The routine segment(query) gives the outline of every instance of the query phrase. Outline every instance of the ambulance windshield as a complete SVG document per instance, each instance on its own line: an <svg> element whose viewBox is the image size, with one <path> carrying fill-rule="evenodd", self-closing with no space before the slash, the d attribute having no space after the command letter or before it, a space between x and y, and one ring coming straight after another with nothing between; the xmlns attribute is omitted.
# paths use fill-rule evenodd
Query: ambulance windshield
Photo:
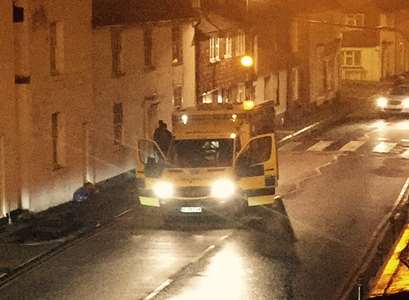
<svg viewBox="0 0 409 300"><path fill-rule="evenodd" d="M171 147L168 158L173 167L187 168L208 167L224 167L232 165L234 146L234 139L194 139L190 140L176 140Z"/></svg>

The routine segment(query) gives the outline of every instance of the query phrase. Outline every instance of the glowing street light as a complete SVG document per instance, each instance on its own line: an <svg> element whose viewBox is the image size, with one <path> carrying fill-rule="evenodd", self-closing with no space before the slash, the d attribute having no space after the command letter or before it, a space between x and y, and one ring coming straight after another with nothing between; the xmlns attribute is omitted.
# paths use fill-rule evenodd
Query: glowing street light
<svg viewBox="0 0 409 300"><path fill-rule="evenodd" d="M247 55L246 55L242 57L241 57L240 61L241 65L248 68L253 66L254 62L253 58L251 56Z"/></svg>

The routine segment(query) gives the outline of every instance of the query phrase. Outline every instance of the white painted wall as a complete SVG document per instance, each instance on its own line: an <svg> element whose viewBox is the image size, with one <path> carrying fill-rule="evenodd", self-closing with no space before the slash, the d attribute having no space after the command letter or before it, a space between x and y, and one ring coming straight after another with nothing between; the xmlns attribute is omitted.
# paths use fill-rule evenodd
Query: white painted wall
<svg viewBox="0 0 409 300"><path fill-rule="evenodd" d="M153 27L152 34L153 68L145 68L144 63L143 30L141 26L127 26L122 28L122 46L124 65L124 76L113 78L111 65L112 59L110 27L96 28L93 35L94 68L94 88L96 108L96 121L94 130L95 142L95 180L100 181L117 175L134 168L134 151L137 138L151 137L159 119L165 120L171 130L171 116L174 109L173 104L173 90L175 86L182 85L183 89L182 93L185 107L194 103L195 89L194 49L192 45L193 29L191 23L183 24L183 64L172 66L171 23L161 24ZM114 102L122 102L124 111L124 146L119 148L113 145L112 106ZM149 117L147 111L151 103L156 103L157 113Z"/></svg>
<svg viewBox="0 0 409 300"><path fill-rule="evenodd" d="M0 44L0 149L0 218L6 215L11 210L16 209L19 205L19 178L18 165L17 142L17 117L15 107L14 84L14 45L12 15L12 0L2 0L0 3L0 35L1 39Z"/></svg>
<svg viewBox="0 0 409 300"><path fill-rule="evenodd" d="M91 39L91 1L63 1L53 2L42 0L29 0L29 7L26 12L29 37L29 43L25 45L29 50L29 67L31 74L31 84L16 88L19 105L19 134L21 138L19 147L23 166L22 173L25 179L21 184L23 208L38 211L70 200L74 191L83 184L83 122L91 123L94 109L93 102L92 82ZM64 22L64 73L52 77L50 73L49 48L49 27L51 22ZM58 112L63 116L65 123L64 151L66 155L63 167L58 169L54 168L52 158L51 114Z"/></svg>

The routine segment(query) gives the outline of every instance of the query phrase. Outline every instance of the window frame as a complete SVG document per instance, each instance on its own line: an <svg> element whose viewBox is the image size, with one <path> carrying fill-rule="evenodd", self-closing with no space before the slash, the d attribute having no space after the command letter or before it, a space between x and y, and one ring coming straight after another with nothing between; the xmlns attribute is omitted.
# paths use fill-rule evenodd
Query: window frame
<svg viewBox="0 0 409 300"><path fill-rule="evenodd" d="M360 50L343 50L342 53L342 66L347 67L361 67L362 65L362 51ZM350 64L346 62L350 59L351 59L351 63Z"/></svg>
<svg viewBox="0 0 409 300"><path fill-rule="evenodd" d="M125 74L124 70L123 45L123 29L113 28L111 30L111 40L112 62L112 71L113 77L119 77L124 75Z"/></svg>
<svg viewBox="0 0 409 300"><path fill-rule="evenodd" d="M65 61L64 52L64 23L60 21L50 22L49 29L49 53L50 73L52 76L61 75L64 71L64 59Z"/></svg>
<svg viewBox="0 0 409 300"><path fill-rule="evenodd" d="M123 103L121 102L115 102L117 103L113 103L113 142L114 146L122 146L123 144L124 131L123 124Z"/></svg>
<svg viewBox="0 0 409 300"><path fill-rule="evenodd" d="M183 37L181 27L181 25L177 24L172 26L171 30L172 44L172 64L175 65L179 65L183 63Z"/></svg>
<svg viewBox="0 0 409 300"><path fill-rule="evenodd" d="M224 57L225 59L229 59L233 57L233 38L230 33L228 36L227 34L224 40L225 42L225 50Z"/></svg>
<svg viewBox="0 0 409 300"><path fill-rule="evenodd" d="M242 56L246 54L246 35L244 31L240 31L236 34L235 39L235 46L234 44L235 52L235 56Z"/></svg>
<svg viewBox="0 0 409 300"><path fill-rule="evenodd" d="M65 128L64 123L63 114L59 112L55 112L51 114L51 129L52 151L52 158L53 170L59 169L63 167L65 163L65 158L64 139L65 131L64 133Z"/></svg>
<svg viewBox="0 0 409 300"><path fill-rule="evenodd" d="M209 59L210 63L215 63L219 61L220 61L220 37L216 36L212 36L209 40Z"/></svg>
<svg viewBox="0 0 409 300"><path fill-rule="evenodd" d="M144 66L148 68L152 68L154 64L153 63L153 46L152 39L153 31L151 27L145 27L143 30L143 35L144 55Z"/></svg>
<svg viewBox="0 0 409 300"><path fill-rule="evenodd" d="M352 26L364 26L365 24L365 15L362 13L354 13L352 14L346 14L345 17L345 25Z"/></svg>

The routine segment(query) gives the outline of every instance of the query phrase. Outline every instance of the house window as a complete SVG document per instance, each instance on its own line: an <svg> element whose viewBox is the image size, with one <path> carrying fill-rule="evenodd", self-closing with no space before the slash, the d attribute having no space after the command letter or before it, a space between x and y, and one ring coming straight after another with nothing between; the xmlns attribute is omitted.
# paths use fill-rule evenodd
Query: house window
<svg viewBox="0 0 409 300"><path fill-rule="evenodd" d="M180 26L177 25L172 27L172 64L181 64L183 61L182 34Z"/></svg>
<svg viewBox="0 0 409 300"><path fill-rule="evenodd" d="M145 28L144 31L144 62L145 66L150 67L154 66L153 65L152 60L152 29L150 28Z"/></svg>
<svg viewBox="0 0 409 300"><path fill-rule="evenodd" d="M55 22L50 24L49 34L50 46L50 69L51 75L57 75L63 73L64 67L64 30L62 22Z"/></svg>
<svg viewBox="0 0 409 300"><path fill-rule="evenodd" d="M292 68L292 100L298 100L299 96L299 72L298 68Z"/></svg>
<svg viewBox="0 0 409 300"><path fill-rule="evenodd" d="M364 14L347 14L345 17L345 24L349 26L364 26Z"/></svg>
<svg viewBox="0 0 409 300"><path fill-rule="evenodd" d="M111 31L111 37L112 59L112 73L115 78L124 74L123 64L124 64L122 45L122 31L114 27Z"/></svg>
<svg viewBox="0 0 409 300"><path fill-rule="evenodd" d="M342 51L342 64L345 66L361 66L361 51L359 50L348 50L346 51Z"/></svg>
<svg viewBox="0 0 409 300"><path fill-rule="evenodd" d="M231 36L229 34L225 39L225 51L224 58L231 58L232 56L233 40Z"/></svg>
<svg viewBox="0 0 409 300"><path fill-rule="evenodd" d="M176 86L178 87L174 87L173 94L173 103L174 107L178 108L182 107L183 102L183 98L182 93L183 89L182 86Z"/></svg>
<svg viewBox="0 0 409 300"><path fill-rule="evenodd" d="M272 99L271 90L271 86L272 82L271 77L270 75L264 77L264 100L267 101Z"/></svg>
<svg viewBox="0 0 409 300"><path fill-rule="evenodd" d="M114 103L113 108L113 133L114 133L113 137L114 137L113 141L114 145L122 145L123 141L123 108L122 103Z"/></svg>
<svg viewBox="0 0 409 300"><path fill-rule="evenodd" d="M210 62L212 63L216 62L220 60L220 38L218 37L211 37L210 40L210 47L209 51L210 57Z"/></svg>
<svg viewBox="0 0 409 300"><path fill-rule="evenodd" d="M24 22L24 8L22 7L16 6L14 3L13 6L13 22L16 23L20 23Z"/></svg>
<svg viewBox="0 0 409 300"><path fill-rule="evenodd" d="M56 112L51 115L51 127L52 149L52 157L53 169L57 169L62 167L64 163L64 124L62 114L58 112Z"/></svg>
<svg viewBox="0 0 409 300"><path fill-rule="evenodd" d="M240 32L236 35L235 48L235 54L236 56L240 56L245 55L245 50L246 52L245 45L245 34L244 32Z"/></svg>
<svg viewBox="0 0 409 300"><path fill-rule="evenodd" d="M237 100L235 100L239 103L241 103L245 100L246 96L246 88L245 83L239 83L237 87Z"/></svg>
<svg viewBox="0 0 409 300"><path fill-rule="evenodd" d="M277 72L276 79L277 77L276 88L276 100L275 104L278 105L280 105L280 91L281 87L280 78L280 72Z"/></svg>
<svg viewBox="0 0 409 300"><path fill-rule="evenodd" d="M199 0L192 0L192 8L201 8L201 1Z"/></svg>

